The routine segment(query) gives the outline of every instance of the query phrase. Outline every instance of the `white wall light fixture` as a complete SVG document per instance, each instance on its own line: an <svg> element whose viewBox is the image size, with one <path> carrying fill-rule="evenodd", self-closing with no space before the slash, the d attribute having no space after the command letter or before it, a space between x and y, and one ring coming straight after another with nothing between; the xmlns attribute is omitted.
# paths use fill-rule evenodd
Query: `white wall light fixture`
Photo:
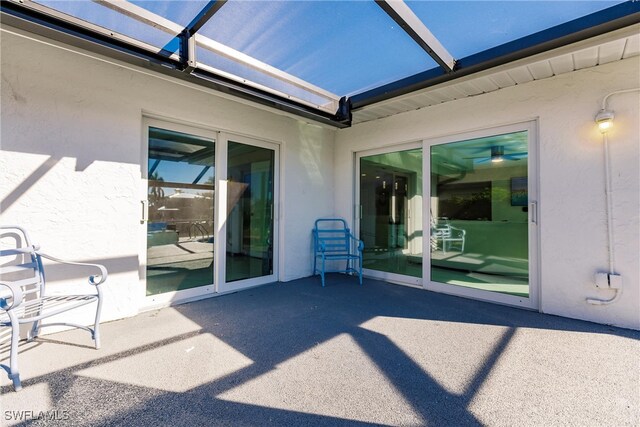
<svg viewBox="0 0 640 427"><path fill-rule="evenodd" d="M603 109L596 115L595 119L601 133L607 133L613 125L614 113L610 110Z"/></svg>

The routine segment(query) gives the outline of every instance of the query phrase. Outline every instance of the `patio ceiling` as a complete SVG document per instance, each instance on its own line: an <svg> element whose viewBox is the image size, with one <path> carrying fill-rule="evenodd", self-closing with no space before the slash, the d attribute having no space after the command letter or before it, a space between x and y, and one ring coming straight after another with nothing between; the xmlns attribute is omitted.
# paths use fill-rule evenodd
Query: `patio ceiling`
<svg viewBox="0 0 640 427"><path fill-rule="evenodd" d="M353 124L371 121L401 113L495 91L501 89L605 64L640 55L640 25L630 27L551 51L528 57L480 72L441 82L436 79L423 81L424 88L399 95L378 102L353 109Z"/></svg>
<svg viewBox="0 0 640 427"><path fill-rule="evenodd" d="M339 127L403 111L480 93L562 72L567 66L554 67L553 61L564 64L569 57L539 58L541 54L630 27L640 22L640 1L548 1L526 2L464 1L457 2L381 0L341 1L259 1L227 0L149 1L100 0L89 1L31 0L8 0L1 3L3 27L7 25L253 101ZM624 34L601 49L584 61L574 61L573 69L583 68L583 62L594 65L637 55L637 28L634 34ZM487 70L499 73L498 78L487 77ZM526 65L518 62L530 57L536 60ZM428 89L449 87L443 94ZM564 55L582 55L578 51Z"/></svg>

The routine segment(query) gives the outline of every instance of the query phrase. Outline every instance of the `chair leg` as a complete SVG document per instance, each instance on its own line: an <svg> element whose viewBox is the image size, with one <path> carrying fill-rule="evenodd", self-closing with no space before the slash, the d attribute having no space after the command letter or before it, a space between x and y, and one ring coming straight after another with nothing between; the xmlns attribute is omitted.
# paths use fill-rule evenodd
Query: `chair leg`
<svg viewBox="0 0 640 427"><path fill-rule="evenodd" d="M22 389L21 383L19 375L18 362L18 356L19 328L19 324L15 316L11 316L13 313L10 312L12 333L11 337L10 360L10 368L9 379L12 380L15 392Z"/></svg>
<svg viewBox="0 0 640 427"><path fill-rule="evenodd" d="M359 261L359 268L358 272L359 276L359 284L362 285L362 258L360 258Z"/></svg>
<svg viewBox="0 0 640 427"><path fill-rule="evenodd" d="M322 287L326 286L325 285L325 260L323 256L322 262L322 266L321 277Z"/></svg>

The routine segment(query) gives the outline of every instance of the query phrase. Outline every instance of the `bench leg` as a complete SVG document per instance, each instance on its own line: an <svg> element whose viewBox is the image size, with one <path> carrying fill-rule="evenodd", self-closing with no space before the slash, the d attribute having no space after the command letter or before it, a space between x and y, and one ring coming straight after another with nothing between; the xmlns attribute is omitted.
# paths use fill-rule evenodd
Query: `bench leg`
<svg viewBox="0 0 640 427"><path fill-rule="evenodd" d="M19 324L14 314L9 310L9 315L11 319L11 323L12 333L11 337L10 360L10 366L9 379L12 380L15 392L22 389L21 383L19 375L18 362L18 345L20 332Z"/></svg>
<svg viewBox="0 0 640 427"><path fill-rule="evenodd" d="M100 338L100 320L102 305L102 296L100 290L99 295L97 302L96 314L95 319L94 327L92 332L92 336L95 345L95 349L99 349L101 345Z"/></svg>
<svg viewBox="0 0 640 427"><path fill-rule="evenodd" d="M38 337L40 331L41 321L42 320L39 320L34 322L31 329L28 333L27 336L27 340L28 342L32 341ZM37 313L39 316L42 312L43 308L42 302L41 301L38 305L38 309Z"/></svg>
<svg viewBox="0 0 640 427"><path fill-rule="evenodd" d="M28 333L28 337L27 341L29 342L34 340L39 336L40 328L41 321L39 320L35 322L34 322L32 327L30 331Z"/></svg>

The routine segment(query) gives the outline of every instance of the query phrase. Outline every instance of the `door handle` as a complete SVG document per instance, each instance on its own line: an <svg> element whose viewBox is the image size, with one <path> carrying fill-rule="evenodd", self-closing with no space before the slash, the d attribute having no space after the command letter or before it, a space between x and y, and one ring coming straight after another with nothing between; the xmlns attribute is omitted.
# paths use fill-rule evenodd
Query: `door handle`
<svg viewBox="0 0 640 427"><path fill-rule="evenodd" d="M146 222L148 222L147 211L148 213L148 201L146 200L141 200L142 212L140 223L142 224Z"/></svg>
<svg viewBox="0 0 640 427"><path fill-rule="evenodd" d="M536 224L538 223L537 212L537 203L535 202L531 202L530 205L529 209L530 211L530 217L531 223Z"/></svg>

